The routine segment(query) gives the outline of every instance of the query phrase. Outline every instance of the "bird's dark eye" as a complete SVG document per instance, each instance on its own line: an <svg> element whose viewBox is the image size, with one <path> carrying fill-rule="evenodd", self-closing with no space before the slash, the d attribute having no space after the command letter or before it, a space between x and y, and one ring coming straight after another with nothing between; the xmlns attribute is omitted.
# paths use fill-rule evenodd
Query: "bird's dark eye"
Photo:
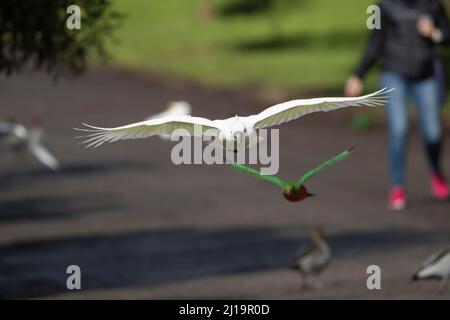
<svg viewBox="0 0 450 320"><path fill-rule="evenodd" d="M244 129L244 133L248 132L247 131L247 129Z"/></svg>

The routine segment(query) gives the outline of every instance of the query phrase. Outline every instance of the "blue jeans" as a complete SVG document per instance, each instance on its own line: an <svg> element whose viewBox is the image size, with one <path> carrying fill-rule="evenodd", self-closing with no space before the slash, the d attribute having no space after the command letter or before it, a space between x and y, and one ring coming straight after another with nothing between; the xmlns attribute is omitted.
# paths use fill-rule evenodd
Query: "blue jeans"
<svg viewBox="0 0 450 320"><path fill-rule="evenodd" d="M409 96L413 99L415 104L417 119L419 124L422 137L426 148L429 171L440 173L439 161L441 152L442 128L440 114L440 107L438 87L438 83L434 77L418 80L412 80L392 72L382 72L381 77L381 87L396 88L391 94L386 107L389 129L389 144L388 148L389 158L390 180L391 186L405 186L405 158L408 129L408 113L407 106Z"/></svg>

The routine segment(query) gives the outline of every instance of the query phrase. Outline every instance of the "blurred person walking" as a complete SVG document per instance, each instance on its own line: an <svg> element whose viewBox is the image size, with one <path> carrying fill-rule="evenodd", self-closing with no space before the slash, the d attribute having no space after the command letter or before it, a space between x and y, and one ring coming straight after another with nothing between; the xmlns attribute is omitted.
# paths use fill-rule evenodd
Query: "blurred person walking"
<svg viewBox="0 0 450 320"><path fill-rule="evenodd" d="M390 176L390 187L389 204L392 209L403 209L407 199L405 187L405 158L408 127L408 113L407 109L408 99L412 98L415 104L416 112L426 150L432 192L437 199L447 199L449 195L449 187L444 177L440 164L442 145L442 128L440 108L442 97L442 66L435 50L436 44L448 44L450 40L450 25L444 8L440 0L381 0L378 4L381 14L381 28L372 30L369 39L368 44L362 59L345 85L345 95L354 96L360 95L363 90L363 77L378 58L381 63L381 74L380 79L381 87L395 88L387 105L386 112L389 128L389 144L388 148Z"/></svg>

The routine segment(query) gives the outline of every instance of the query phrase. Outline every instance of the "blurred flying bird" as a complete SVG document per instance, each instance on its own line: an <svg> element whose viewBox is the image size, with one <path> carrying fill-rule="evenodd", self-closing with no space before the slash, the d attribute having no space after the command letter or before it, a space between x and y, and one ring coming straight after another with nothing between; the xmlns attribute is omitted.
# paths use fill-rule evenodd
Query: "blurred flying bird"
<svg viewBox="0 0 450 320"><path fill-rule="evenodd" d="M178 116L172 116L149 120L115 128L102 128L84 124L89 129L76 129L76 130L88 132L83 143L88 147L97 147L106 142L114 142L120 140L146 138L154 135L171 134L178 129L184 129L183 132L177 131L178 136L189 136L201 134L218 138L220 142L226 142L226 149L235 151L240 148L251 145L255 134L255 130L270 127L284 123L314 112L325 112L348 107L373 106L383 105L386 101L386 94L392 91L385 88L374 93L362 97L328 98L321 98L294 100L273 106L256 115L242 117L237 116L222 120L214 120L186 115Z"/></svg>
<svg viewBox="0 0 450 320"><path fill-rule="evenodd" d="M147 120L151 120L169 117L172 116L181 116L190 115L192 110L191 106L188 102L184 101L172 101L174 102L170 102L165 110L159 113L153 115L146 119Z"/></svg>
<svg viewBox="0 0 450 320"><path fill-rule="evenodd" d="M191 110L192 110L191 106L188 102L184 101L172 101L174 102L170 102L165 110L146 119L147 120L161 119L163 118L181 116L187 116L191 114ZM161 134L158 136L164 140L170 140L170 134Z"/></svg>
<svg viewBox="0 0 450 320"><path fill-rule="evenodd" d="M414 274L412 278L413 281L425 279L440 279L441 281L439 288L439 291L443 291L447 288L448 282L450 278L450 248L438 253L435 253L428 257L417 270Z"/></svg>
<svg viewBox="0 0 450 320"><path fill-rule="evenodd" d="M230 165L236 169L272 183L278 186L282 189L283 194L286 199L292 202L296 202L301 201L306 198L314 195L309 193L304 184L308 180L321 171L329 167L339 161L344 159L350 155L353 149L351 148L343 152L342 152L331 159L325 162L319 166L309 171L301 177L298 181L290 183L286 182L275 176L265 175L262 174L258 171L241 164L234 163Z"/></svg>
<svg viewBox="0 0 450 320"><path fill-rule="evenodd" d="M0 151L8 151L21 152L25 150L29 151L34 155L36 159L49 168L53 170L58 170L60 166L58 160L41 144L42 136L42 129L36 128L29 129L15 121L6 121L4 122L0 122Z"/></svg>
<svg viewBox="0 0 450 320"><path fill-rule="evenodd" d="M322 232L319 228L315 228L310 232L310 236L312 243L308 246L300 249L297 253L290 266L290 268L298 271L302 278L302 288L305 289L309 287L309 276L317 277L329 264L331 260L331 251L323 236Z"/></svg>

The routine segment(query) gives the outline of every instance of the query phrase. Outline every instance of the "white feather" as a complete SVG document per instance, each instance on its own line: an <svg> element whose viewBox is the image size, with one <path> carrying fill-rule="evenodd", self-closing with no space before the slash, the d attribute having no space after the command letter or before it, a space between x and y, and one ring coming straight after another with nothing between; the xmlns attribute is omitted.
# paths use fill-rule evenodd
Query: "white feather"
<svg viewBox="0 0 450 320"><path fill-rule="evenodd" d="M28 141L28 145L29 149L31 152L40 162L48 167L53 170L58 170L60 166L59 162L41 143L36 139L29 139Z"/></svg>
<svg viewBox="0 0 450 320"><path fill-rule="evenodd" d="M386 101L386 95L394 89L387 90L385 87L384 89L371 94L359 97L329 98L321 98L294 100L279 104L273 106L256 115L249 117L254 124L255 129L263 128L281 124L298 118L311 113L318 112L326 112L338 109L350 107L371 106L369 107L383 105Z"/></svg>
<svg viewBox="0 0 450 320"><path fill-rule="evenodd" d="M2 151L14 148L27 149L43 164L53 170L57 170L60 166L58 160L42 145L41 140L42 133L41 130L29 130L24 126L20 124L11 122L2 122L0 125L0 144Z"/></svg>
<svg viewBox="0 0 450 320"><path fill-rule="evenodd" d="M186 116L170 116L165 118L148 120L124 126L112 128L102 128L84 124L84 125L90 129L76 129L74 130L89 132L91 133L81 138L87 138L83 143L87 144L87 147L97 147L106 142L114 142L120 140L148 138L155 135L168 134L172 134L177 130L184 129L184 131L178 131L180 135L192 135L197 134L197 127L200 131L199 134L207 134L216 135L220 130L216 122L205 118Z"/></svg>
<svg viewBox="0 0 450 320"><path fill-rule="evenodd" d="M450 248L442 252L436 253L429 256L421 265L415 273L415 277L420 278L418 279L424 278L428 278L432 277L443 278L450 276Z"/></svg>

